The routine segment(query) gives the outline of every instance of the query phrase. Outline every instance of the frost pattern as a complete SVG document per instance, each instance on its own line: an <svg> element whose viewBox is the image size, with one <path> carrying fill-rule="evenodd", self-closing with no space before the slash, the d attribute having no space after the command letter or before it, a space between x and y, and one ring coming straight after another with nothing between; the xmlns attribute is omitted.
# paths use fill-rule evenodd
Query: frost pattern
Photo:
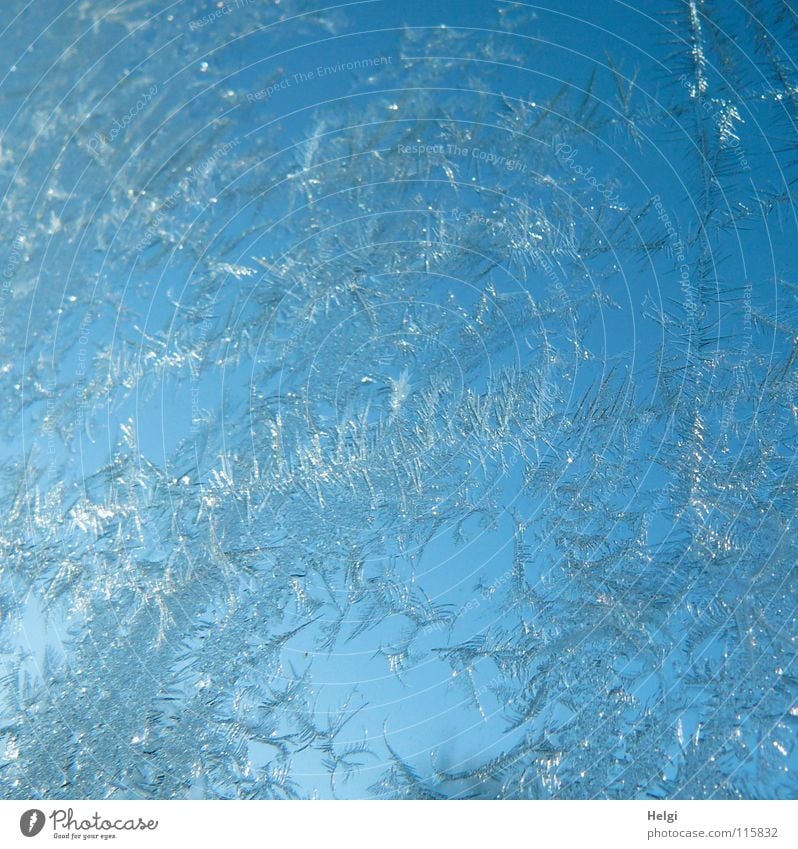
<svg viewBox="0 0 798 849"><path fill-rule="evenodd" d="M539 18L516 6L486 4L478 19L452 6L446 25L423 9L406 29L374 42L372 12L294 3L245 5L208 21L201 3L51 4L24 6L0 41L5 62L0 159L5 230L0 308L4 445L0 539L0 775L5 798L283 798L319 795L406 798L770 798L796 796L796 448L798 320L789 246L795 243L795 19L788 3L745 2L734 9L700 0L632 17L647 54L596 39L596 56L573 57L557 11Z"/></svg>

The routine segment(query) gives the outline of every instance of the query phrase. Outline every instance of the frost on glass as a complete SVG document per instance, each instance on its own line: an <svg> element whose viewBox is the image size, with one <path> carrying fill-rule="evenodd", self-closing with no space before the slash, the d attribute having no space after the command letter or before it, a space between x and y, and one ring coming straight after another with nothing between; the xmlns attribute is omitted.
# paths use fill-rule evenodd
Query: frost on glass
<svg viewBox="0 0 798 849"><path fill-rule="evenodd" d="M314 796L416 798L768 798L795 796L796 667L796 282L793 278L796 83L794 14L786 3L690 3L626 13L645 52L582 23L508 3L446 13L322 9L306 4L246 4L210 21L201 3L21 4L4 35L0 151L4 225L0 306L3 451L0 541L0 790L5 798L278 798ZM321 63L328 74L302 79Z"/></svg>

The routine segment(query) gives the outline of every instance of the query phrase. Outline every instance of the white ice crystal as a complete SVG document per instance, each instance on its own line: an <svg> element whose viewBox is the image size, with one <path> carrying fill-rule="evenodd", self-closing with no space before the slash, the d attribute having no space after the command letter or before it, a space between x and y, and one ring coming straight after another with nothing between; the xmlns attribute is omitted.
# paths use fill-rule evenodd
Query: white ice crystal
<svg viewBox="0 0 798 849"><path fill-rule="evenodd" d="M768 32L796 47L792 19L778 4L749 3L744 12L692 0L666 17L670 41L645 23L620 60L586 22L565 33L541 10L410 6L413 26L375 29L363 10L321 9L304 1L240 5L210 21L204 3L185 0L166 19L156 3L85 3L57 15L45 0L37 0L0 35L0 50L20 67L2 82L0 166L7 237L0 252L0 386L4 396L0 536L0 774L6 798L289 798L319 795L417 798L794 797L795 791L796 474L798 318L792 269L794 156L761 129L793 139L798 100L790 58ZM572 35L587 52L559 51Z"/></svg>

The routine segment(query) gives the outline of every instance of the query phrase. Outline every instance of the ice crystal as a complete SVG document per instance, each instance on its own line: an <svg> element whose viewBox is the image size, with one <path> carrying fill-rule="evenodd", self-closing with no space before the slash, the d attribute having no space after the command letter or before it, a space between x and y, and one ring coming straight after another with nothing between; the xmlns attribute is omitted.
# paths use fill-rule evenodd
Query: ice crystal
<svg viewBox="0 0 798 849"><path fill-rule="evenodd" d="M0 787L5 798L289 798L319 795L412 798L788 798L796 793L796 477L798 312L791 264L796 97L794 16L787 3L746 2L732 10L701 0L634 11L618 3L612 24L511 4L396 10L386 3L342 10L297 2L231 5L218 15L199 2L62 4L26 3L4 32L0 158L5 235L0 263L0 383L5 399L0 542ZM641 49L608 33L634 27Z"/></svg>

